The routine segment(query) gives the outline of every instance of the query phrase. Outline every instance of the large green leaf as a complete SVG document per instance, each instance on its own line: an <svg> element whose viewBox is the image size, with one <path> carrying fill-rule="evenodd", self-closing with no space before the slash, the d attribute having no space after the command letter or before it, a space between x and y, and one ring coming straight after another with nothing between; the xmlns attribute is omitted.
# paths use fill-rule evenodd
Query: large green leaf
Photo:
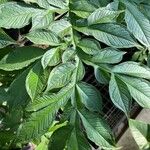
<svg viewBox="0 0 150 150"><path fill-rule="evenodd" d="M15 44L15 41L10 37L1 29L0 30L0 48L3 48L9 45L14 44Z"/></svg>
<svg viewBox="0 0 150 150"><path fill-rule="evenodd" d="M54 133L51 138L51 141L49 145L49 149L54 150L63 150L65 148L67 141L71 135L71 133L73 129L73 127L71 126L65 126L61 128L60 128L54 132Z"/></svg>
<svg viewBox="0 0 150 150"><path fill-rule="evenodd" d="M93 114L87 111L80 111L79 114L81 118L83 124L85 128L88 138L99 146L104 149L115 149L115 143L110 129L103 119L99 117L101 116L94 114Z"/></svg>
<svg viewBox="0 0 150 150"><path fill-rule="evenodd" d="M60 53L60 48L55 48L48 50L43 56L41 60L42 65L44 69L48 66L54 66L58 64L61 60Z"/></svg>
<svg viewBox="0 0 150 150"><path fill-rule="evenodd" d="M27 120L23 122L23 123L20 127L18 131L18 135L17 139L18 143L20 141L24 142L25 141L30 141L31 139L35 139L41 136L48 131L49 128L52 124L56 116L56 114L59 108L63 107L67 102L70 97L70 96L72 92L70 90L70 86L68 89L68 87L64 89L67 91L66 94L63 91L61 94L63 93L65 95L61 95L61 98L59 94L54 97L54 99L46 98L46 99L42 97L38 100L40 101L35 101L33 102L32 107L30 105L30 110L36 110L36 109L40 111L33 112ZM39 104L39 108L36 104L36 102ZM52 100L54 102L49 102ZM42 107L41 105L42 103ZM34 106L35 104L35 108ZM29 132L26 132L27 131Z"/></svg>
<svg viewBox="0 0 150 150"><path fill-rule="evenodd" d="M137 77L142 78L150 79L150 68L149 68L145 66L143 66L138 63L129 61L130 62L124 62L120 64L115 66L112 70L114 73L124 74L126 75L133 76Z"/></svg>
<svg viewBox="0 0 150 150"><path fill-rule="evenodd" d="M85 53L93 55L94 54L99 53L97 52L101 50L101 48L100 43L97 41L93 39L87 38L82 39L78 44L78 48L79 46Z"/></svg>
<svg viewBox="0 0 150 150"><path fill-rule="evenodd" d="M41 10L37 9L27 6L29 5L18 4L15 2L7 2L9 3L2 4L0 8L0 27L9 28L21 28L29 24L32 17L35 12L36 14L36 12Z"/></svg>
<svg viewBox="0 0 150 150"><path fill-rule="evenodd" d="M126 11L125 18L127 25L128 28L130 32L132 32L133 35L144 45L148 47L150 47L150 24L148 19L139 11L137 7L130 3L126 3L125 1L125 3L127 7Z"/></svg>
<svg viewBox="0 0 150 150"><path fill-rule="evenodd" d="M130 77L126 76L121 76L120 74L119 78L125 83L126 83L127 86L129 90L131 95L137 102L138 103L143 107L148 108L150 108L150 102L149 104L150 98L150 82L147 81L143 79Z"/></svg>
<svg viewBox="0 0 150 150"><path fill-rule="evenodd" d="M99 8L92 13L88 18L88 24L90 25L100 23L114 22L114 18L118 16L120 12L121 11L116 11L112 10L107 7L101 7L103 8Z"/></svg>
<svg viewBox="0 0 150 150"><path fill-rule="evenodd" d="M132 100L132 98L127 87L125 83L123 82L113 74L112 73L111 78L109 85L109 91L112 102L120 109L128 116L130 112Z"/></svg>
<svg viewBox="0 0 150 150"><path fill-rule="evenodd" d="M133 136L136 142L140 149L149 149L150 147L150 137L149 132L150 128L150 124L147 124L143 122L130 119L129 122L129 126Z"/></svg>
<svg viewBox="0 0 150 150"><path fill-rule="evenodd" d="M27 34L26 37L31 41L36 44L40 44L47 45L55 46L60 45L60 41L56 34L52 33L54 32L48 31L40 30L37 30L33 31Z"/></svg>
<svg viewBox="0 0 150 150"><path fill-rule="evenodd" d="M52 105L41 110L37 112L32 113L29 118L25 121L23 122L18 131L17 143L18 142L26 142L24 141L28 142L32 139L34 139L38 138L48 131L48 129L52 123L55 118L55 115L58 108L57 103L56 104L52 104ZM27 131L29 132L26 132Z"/></svg>
<svg viewBox="0 0 150 150"><path fill-rule="evenodd" d="M99 91L93 86L83 82L81 82L77 84L76 87L78 95L78 97L80 100L90 111L101 112L102 106L102 99Z"/></svg>
<svg viewBox="0 0 150 150"><path fill-rule="evenodd" d="M29 72L30 68L27 69L17 76L13 82L11 84L9 88L7 93L9 97L8 101L8 105L10 105L12 107L18 108L16 107L20 106L18 107L22 106L25 106L27 103L29 99L29 96L26 90L25 84L26 78Z"/></svg>
<svg viewBox="0 0 150 150"><path fill-rule="evenodd" d="M17 70L21 69L25 67L26 67L32 63L36 60L40 58L44 53L44 50L39 48L33 47L19 47L15 49L9 53L4 57L2 59L0 62L0 69L8 71Z"/></svg>
<svg viewBox="0 0 150 150"><path fill-rule="evenodd" d="M73 70L75 69L75 65L74 65L70 62L62 64L61 64L55 67L51 72L48 80L47 87L47 91L55 88L60 88L64 86L70 82L72 78Z"/></svg>
<svg viewBox="0 0 150 150"><path fill-rule="evenodd" d="M29 95L32 100L34 100L42 90L43 88L43 84L42 80L43 80L42 78L43 74L43 70L40 62L38 62L38 64L37 62L29 72L28 76L27 74L26 83L26 88Z"/></svg>
<svg viewBox="0 0 150 150"><path fill-rule="evenodd" d="M80 150L91 150L91 148L81 129L80 128L80 123L79 116L74 108L72 108L71 111L68 111L65 109L66 110L65 113L67 111L67 115L69 115L70 120L68 125L61 128L60 128L54 132L50 141L50 149L55 149L62 150L66 147L67 150L73 150L71 149ZM57 143L61 143L59 145L55 144ZM65 133L67 134L62 134L62 132ZM55 146L56 145L58 146Z"/></svg>
<svg viewBox="0 0 150 150"><path fill-rule="evenodd" d="M45 95L44 95L41 97L36 98L33 102L28 105L26 109L28 111L37 111L50 105L54 103L56 103L60 101L60 103L64 101L69 99L70 98L73 91L73 86L74 88L73 84L69 84L69 85L63 88L57 93L52 93Z"/></svg>
<svg viewBox="0 0 150 150"><path fill-rule="evenodd" d="M53 18L53 13L52 13L48 10L46 11L40 11L40 12L35 14L32 19L32 26L31 30L39 29L43 29L48 28L50 24L53 20L54 16Z"/></svg>
<svg viewBox="0 0 150 150"><path fill-rule="evenodd" d="M84 134L79 129L75 128L72 130L72 132L70 138L68 141L67 146L68 147L67 150L73 150L71 149L80 150L91 150L91 147L90 147L88 142L84 136Z"/></svg>
<svg viewBox="0 0 150 150"><path fill-rule="evenodd" d="M54 134L52 136L51 142L49 148L52 150L63 150L66 146L67 148L67 150L73 150L71 149L78 150L91 150L91 149L88 142L87 141L82 133L78 128L77 130L75 126L74 128L71 126L65 126L61 128L60 128L54 132ZM61 144L56 144L59 143Z"/></svg>
<svg viewBox="0 0 150 150"><path fill-rule="evenodd" d="M84 33L84 34L93 36L94 37L98 40L110 46L118 48L128 48L136 46L138 46L138 45L132 37L126 28L117 24L109 23L102 23L104 24L99 24L95 25L78 27L76 26L77 27L73 27L80 32Z"/></svg>

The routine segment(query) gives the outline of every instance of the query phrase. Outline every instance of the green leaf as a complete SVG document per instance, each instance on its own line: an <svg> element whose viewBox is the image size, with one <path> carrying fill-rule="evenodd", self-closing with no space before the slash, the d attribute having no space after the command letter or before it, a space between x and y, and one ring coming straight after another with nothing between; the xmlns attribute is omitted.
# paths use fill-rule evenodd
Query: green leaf
<svg viewBox="0 0 150 150"><path fill-rule="evenodd" d="M102 108L102 99L99 91L93 86L89 84L82 82L81 82L77 84L76 87L78 94L78 96L80 100L90 111L97 112L101 112Z"/></svg>
<svg viewBox="0 0 150 150"><path fill-rule="evenodd" d="M16 131L18 128L21 122L21 120L23 116L23 112L22 107L18 106L20 107L17 106L13 106L15 107L9 109L9 114L8 114L3 118L2 123L4 126L3 130L4 129L9 128L11 129L8 131L12 132L10 131ZM16 134L15 132L14 134Z"/></svg>
<svg viewBox="0 0 150 150"><path fill-rule="evenodd" d="M85 126L86 133L89 139L95 143L99 146L104 149L115 149L115 146L113 137L110 129L103 119L99 117L101 116L94 114L93 114L87 111L83 111L81 112L80 110L79 114L81 118L84 128Z"/></svg>
<svg viewBox="0 0 150 150"><path fill-rule="evenodd" d="M88 24L90 25L99 23L103 23L114 22L114 18L118 16L121 11L114 11L110 9L107 7L101 7L103 8L99 8L92 13L88 18L87 21L88 19Z"/></svg>
<svg viewBox="0 0 150 150"><path fill-rule="evenodd" d="M69 124L69 125L63 127L58 129L59 130L56 130L52 136L50 143L50 147L48 148L53 149L63 150L66 146L67 150L73 150L71 149L80 150L91 150L91 148L87 140L84 136L84 135L81 130L80 128L79 115L78 117L75 109L73 109L70 115L70 120L71 120ZM60 145L56 144L56 143L60 142ZM62 132L65 133L67 134L62 134ZM54 145L58 145L57 147Z"/></svg>
<svg viewBox="0 0 150 150"><path fill-rule="evenodd" d="M124 62L120 64L115 66L112 70L114 73L122 74L132 76L141 78L150 79L150 69L147 67L143 65L143 66L138 63L129 61L130 62Z"/></svg>
<svg viewBox="0 0 150 150"><path fill-rule="evenodd" d="M67 150L72 150L73 147L75 150L91 150L91 148L87 140L84 136L84 135L81 130L80 130L76 128L75 127L72 131L71 135L68 141L67 146L68 147Z"/></svg>
<svg viewBox="0 0 150 150"><path fill-rule="evenodd" d="M68 125L69 126L65 126L61 128L60 128L54 132L54 133L51 138L50 144L49 145L49 149L54 150L63 150L65 148L67 140L71 135L71 133L73 129L73 127Z"/></svg>
<svg viewBox="0 0 150 150"><path fill-rule="evenodd" d="M136 142L140 149L149 149L150 147L150 134L149 136L150 125L143 122L130 119L129 122L129 126L133 136Z"/></svg>
<svg viewBox="0 0 150 150"><path fill-rule="evenodd" d="M131 36L127 29L117 24L107 23L102 23L104 24L99 24L95 25L78 27L76 26L77 27L73 27L80 32L84 33L84 34L93 36L94 37L98 40L110 46L118 48L128 48L138 46L138 45L135 41Z"/></svg>
<svg viewBox="0 0 150 150"><path fill-rule="evenodd" d="M40 144L34 149L37 150L48 150L48 146L49 140L44 136L42 136Z"/></svg>
<svg viewBox="0 0 150 150"><path fill-rule="evenodd" d="M56 88L60 88L64 86L70 82L72 77L73 71L75 68L75 67L72 63L68 62L68 63L61 64L57 66L51 71L48 81L47 89L46 91L52 90L52 89Z"/></svg>
<svg viewBox="0 0 150 150"><path fill-rule="evenodd" d="M3 146L6 146L6 143L9 143L13 140L15 136L13 132L11 131L12 132L4 130L2 131L1 129L0 134L0 139L1 137L0 143L1 149ZM7 147L5 147L5 148L6 148Z"/></svg>
<svg viewBox="0 0 150 150"><path fill-rule="evenodd" d="M43 88L42 75L43 77L43 70L40 62L39 62L35 64L29 72L28 76L27 74L26 83L26 88L29 95L32 100L33 101L38 95L42 90Z"/></svg>
<svg viewBox="0 0 150 150"><path fill-rule="evenodd" d="M111 0L100 1L102 0L71 0L70 2L70 6L71 12L72 12L78 16L84 18L86 18L97 9L101 7L103 7L107 5L110 1Z"/></svg>
<svg viewBox="0 0 150 150"><path fill-rule="evenodd" d="M31 30L42 29L48 28L50 24L53 20L54 16L53 18L53 13L52 13L48 10L46 11L41 11L35 14L32 19L32 26Z"/></svg>
<svg viewBox="0 0 150 150"><path fill-rule="evenodd" d="M107 2L106 2L107 4L105 4L105 7L107 5L107 7L106 8L113 11L118 11L118 9L121 9L119 7L120 4L119 4L119 1L118 0L115 0L112 2L110 0L106 0ZM104 3L106 3L104 2ZM121 10L122 10L122 9Z"/></svg>
<svg viewBox="0 0 150 150"><path fill-rule="evenodd" d="M72 148L73 148L77 150L91 150L91 146L90 148L89 144L80 130L72 127L73 126L65 126L61 128L60 128L54 132L54 134L52 136L51 142L49 148L52 150L63 150L66 146L67 148L67 150L72 150ZM56 144L59 143L61 144Z"/></svg>
<svg viewBox="0 0 150 150"><path fill-rule="evenodd" d="M49 29L50 30L56 34L61 37L63 37L69 33L71 29L72 25L66 20L65 19L61 19L56 21L55 21L50 24Z"/></svg>
<svg viewBox="0 0 150 150"><path fill-rule="evenodd" d="M9 97L7 93L4 88L0 88L0 105L2 105L5 101L6 103Z"/></svg>
<svg viewBox="0 0 150 150"><path fill-rule="evenodd" d="M0 5L4 3L11 1L9 0L1 0L0 3Z"/></svg>
<svg viewBox="0 0 150 150"><path fill-rule="evenodd" d="M1 49L0 50L0 60L7 54L12 51L12 47L10 46L6 46L8 47L5 47Z"/></svg>
<svg viewBox="0 0 150 150"><path fill-rule="evenodd" d="M52 6L53 7L64 9L67 8L68 2L67 4L67 0L37 0L37 2L40 6L45 5L49 5L45 8L49 8L49 10Z"/></svg>
<svg viewBox="0 0 150 150"><path fill-rule="evenodd" d="M28 1L30 1L37 4L38 5L43 8L48 10L53 13L55 12L59 14L66 13L64 12L68 11L68 0L62 0L64 1L60 0L32 0L34 1L30 0Z"/></svg>
<svg viewBox="0 0 150 150"><path fill-rule="evenodd" d="M63 88L57 93L53 93L45 95L41 96L43 97L38 97L31 103L27 106L26 110L29 111L37 111L48 106L52 104L60 101L60 103L69 99L70 98L73 91L73 89L74 85L70 84L69 85Z"/></svg>
<svg viewBox="0 0 150 150"><path fill-rule="evenodd" d="M71 0L70 5L71 12L72 12L79 16L79 17L86 18L95 10L98 8L98 2L96 6L93 1L93 4L92 1L86 0Z"/></svg>
<svg viewBox="0 0 150 150"><path fill-rule="evenodd" d="M99 64L101 65L96 66L98 65L94 66L94 71L95 77L98 82L102 84L108 84L110 79L110 75L109 71L110 73L109 69L110 71L110 66L109 65L105 65Z"/></svg>
<svg viewBox="0 0 150 150"><path fill-rule="evenodd" d="M148 19L139 11L137 7L130 3L126 3L125 1L125 3L127 7L125 16L125 20L127 24L127 26L130 32L144 45L148 47L150 47L150 24Z"/></svg>
<svg viewBox="0 0 150 150"><path fill-rule="evenodd" d="M132 97L136 100L139 105L145 108L150 108L150 102L149 104L150 98L150 82L147 81L143 79L130 77L126 76L122 76L120 75L119 77L127 86L129 90Z"/></svg>
<svg viewBox="0 0 150 150"><path fill-rule="evenodd" d="M14 28L21 28L29 24L32 17L34 13L35 13L40 10L38 9L37 9L27 6L29 5L18 4L15 2L7 2L9 3L5 3L1 5L0 10L0 27L9 28L7 29Z"/></svg>
<svg viewBox="0 0 150 150"><path fill-rule="evenodd" d="M123 52L118 50L114 48L108 47L109 48L102 49L92 56L89 60L90 61L94 63L103 63L112 64L120 62L122 60L123 56L126 52Z"/></svg>
<svg viewBox="0 0 150 150"><path fill-rule="evenodd" d="M80 47L85 53L93 55L94 54L98 53L101 49L100 43L97 41L93 39L87 38L82 39L79 43L78 46L79 47Z"/></svg>
<svg viewBox="0 0 150 150"><path fill-rule="evenodd" d="M83 79L85 75L85 68L82 62L79 58L79 57L76 56L75 58L76 62L76 69L74 70L73 77L75 80L75 82L79 81Z"/></svg>
<svg viewBox="0 0 150 150"><path fill-rule="evenodd" d="M112 73L111 78L109 85L109 92L112 102L120 109L128 116L130 112L132 100L132 98L129 92L128 88L124 82L123 82L113 74Z"/></svg>
<svg viewBox="0 0 150 150"><path fill-rule="evenodd" d="M40 30L35 30L37 31L33 31L27 34L26 37L32 42L36 44L40 44L47 45L56 46L60 45L60 41L56 34L54 34L54 33L50 31Z"/></svg>
<svg viewBox="0 0 150 150"><path fill-rule="evenodd" d="M18 142L26 142L24 141L28 142L32 140L33 139L39 138L41 136L48 131L48 129L52 123L55 118L55 116L57 109L55 109L55 108L57 104L54 104L41 110L37 112L32 113L29 118L25 121L23 123L20 127L18 131L17 143ZM27 131L29 132L26 132Z"/></svg>
<svg viewBox="0 0 150 150"><path fill-rule="evenodd" d="M58 64L59 62L60 64L61 59L60 52L60 48L59 47L57 48L53 48L47 51L43 56L41 60L42 65L44 69L48 66L54 66Z"/></svg>
<svg viewBox="0 0 150 150"><path fill-rule="evenodd" d="M19 105L19 107L21 106L25 106L27 103L29 99L29 96L26 90L25 84L26 78L29 72L30 68L27 69L17 76L15 79L10 85L7 93L9 97L8 101L8 105L10 105L12 107L17 108Z"/></svg>
<svg viewBox="0 0 150 150"><path fill-rule="evenodd" d="M0 30L0 48L3 48L9 45L14 44L15 44L15 41L10 37L1 29Z"/></svg>
<svg viewBox="0 0 150 150"><path fill-rule="evenodd" d="M75 54L75 50L73 49L69 49L65 50L62 56L62 62L65 63L69 61L74 60Z"/></svg>
<svg viewBox="0 0 150 150"><path fill-rule="evenodd" d="M28 66L29 65L38 59L44 54L44 50L39 48L33 47L29 47L23 46L25 47L19 47L9 53L1 59L0 64L0 69L7 71L9 71L18 70Z"/></svg>
<svg viewBox="0 0 150 150"><path fill-rule="evenodd" d="M67 90L65 94L64 91L61 92L61 98L58 92L58 95L53 99L40 97L42 98L37 101L35 101L34 101L31 108L31 105L30 108L31 111L33 107L33 110L40 110L32 113L29 118L25 121L24 122L20 127L18 131L18 133L17 142L21 142L28 141L28 142L41 136L48 131L49 128L52 124L56 116L57 111L67 103L68 99L69 99L71 94L72 94L70 86L62 90ZM52 100L54 102L49 102ZM35 105L36 103L37 102L37 105ZM38 104L39 106L39 107L37 106ZM63 96L62 94L63 92ZM29 132L26 132L27 131Z"/></svg>
<svg viewBox="0 0 150 150"><path fill-rule="evenodd" d="M149 13L150 5L149 5L150 3L148 1L149 4L146 4L146 1L145 3L138 5L140 6L139 9L150 21L150 14Z"/></svg>

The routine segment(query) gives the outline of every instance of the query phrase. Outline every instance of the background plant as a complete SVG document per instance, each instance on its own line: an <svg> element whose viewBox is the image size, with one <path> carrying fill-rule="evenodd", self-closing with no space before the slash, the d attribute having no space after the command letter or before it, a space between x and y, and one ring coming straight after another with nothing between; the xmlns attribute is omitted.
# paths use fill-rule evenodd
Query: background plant
<svg viewBox="0 0 150 150"><path fill-rule="evenodd" d="M127 115L133 136L141 149L149 148L150 144L149 132L149 125L130 119L130 112L133 99L141 106L145 108L150 108L150 58L149 54L150 48L150 17L149 13L150 7L150 2L146 0L129 0L125 1L121 0L104 0L32 0L18 1L0 0L0 7L0 79L1 83L0 92L0 121L0 145L1 149L21 148L23 144L31 142L37 145L36 150L41 150L52 149L59 150L63 149L72 150L90 150L92 142L104 149L117 149L115 139L109 127L103 118L102 106L103 104L100 92L93 86L85 82L85 66L91 66L94 70L95 77L100 84L108 85L111 99L114 104ZM10 32L15 31L15 36Z"/></svg>

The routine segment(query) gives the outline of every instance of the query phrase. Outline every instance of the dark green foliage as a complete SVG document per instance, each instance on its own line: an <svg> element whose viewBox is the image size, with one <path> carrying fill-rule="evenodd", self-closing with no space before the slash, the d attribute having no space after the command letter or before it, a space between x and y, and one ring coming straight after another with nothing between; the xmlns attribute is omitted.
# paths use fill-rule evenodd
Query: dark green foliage
<svg viewBox="0 0 150 150"><path fill-rule="evenodd" d="M137 0L43 0L26 0L18 1L0 0L0 86L0 149L22 148L22 145L30 142L37 146L35 150L88 150L92 149L91 141L103 149L117 149L114 137L110 128L107 124L102 115L102 109L103 103L100 91L93 86L85 82L84 78L86 74L85 66L89 66L94 68L95 77L100 84L108 85L110 97L115 106L124 112L128 119L131 130L135 139L141 149L149 148L150 144L149 125L139 122L130 119L131 104L134 99L141 107L150 108L150 17L149 13L150 9L150 3L145 0L135 1ZM18 40L14 40L11 33L19 33Z"/></svg>

